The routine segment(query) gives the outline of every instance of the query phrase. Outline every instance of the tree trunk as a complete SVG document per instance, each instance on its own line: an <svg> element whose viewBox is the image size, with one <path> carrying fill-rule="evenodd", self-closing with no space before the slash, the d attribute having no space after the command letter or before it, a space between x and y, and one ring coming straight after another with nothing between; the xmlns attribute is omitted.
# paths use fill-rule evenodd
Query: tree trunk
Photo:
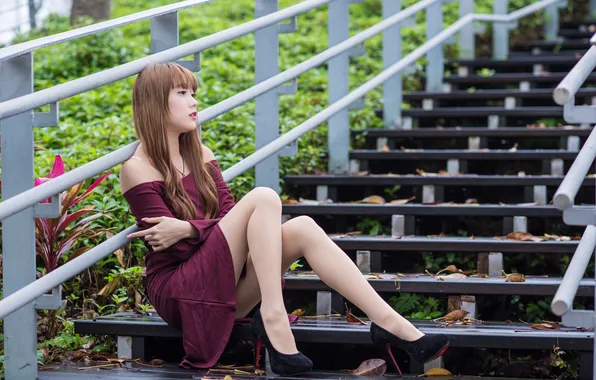
<svg viewBox="0 0 596 380"><path fill-rule="evenodd" d="M72 0L71 17L71 24L75 23L78 17L84 16L88 16L96 20L102 20L110 18L110 10L111 0Z"/></svg>
<svg viewBox="0 0 596 380"><path fill-rule="evenodd" d="M41 4L37 6L36 7L35 0L28 0L29 20L30 25L31 29L35 29L37 27L36 20L36 14Z"/></svg>

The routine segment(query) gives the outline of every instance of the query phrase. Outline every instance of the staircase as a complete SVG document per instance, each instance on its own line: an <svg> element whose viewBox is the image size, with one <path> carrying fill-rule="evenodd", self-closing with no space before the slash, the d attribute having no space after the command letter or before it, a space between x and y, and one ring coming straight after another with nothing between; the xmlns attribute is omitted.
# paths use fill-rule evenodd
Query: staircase
<svg viewBox="0 0 596 380"><path fill-rule="evenodd" d="M399 129L352 130L353 148L350 153L352 172L347 175L302 175L285 177L286 193L293 199L282 206L285 219L307 214L317 221L337 244L353 258L373 287L387 298L410 293L438 298L444 311L464 310L483 323L466 320L445 325L428 319L414 322L427 334L450 333L451 348L444 358L423 366L410 362L410 373L419 373L433 366L443 366L455 373L467 374L466 359L488 349L543 350L545 357L556 347L564 351L578 353L581 379L592 378L594 331L559 324L552 328L540 329L518 320L508 320L515 302L534 303L554 295L561 280L560 258L574 252L583 229L562 224L562 213L550 204L553 194L591 130L591 125L565 125L562 108L552 101L552 91L589 47L589 22L562 24L558 41L531 41L513 47L510 59L501 62L485 58L447 61L443 92L416 92L404 94L403 124ZM356 367L358 363L329 358L334 352L359 351L352 358L379 357L382 353L371 348L367 325L346 323L344 301L304 267L285 276L289 310L299 306L319 315L339 313L343 316L312 319L301 318L291 326L303 351L320 353L313 359L318 370ZM171 355L180 335L155 315L146 317L127 313L74 322L76 333L119 335L119 352L148 360ZM587 310L593 307L594 279L584 278L577 293ZM426 272L425 259L444 257L444 267L453 264L466 274L447 271L437 276L433 267ZM594 181L586 179L575 203L594 205ZM596 104L596 86L584 88L575 96L578 104ZM502 272L525 274L525 282L510 281ZM539 376L530 370L516 374L510 372L493 374L526 377ZM237 340L247 338L239 325ZM407 356L398 356L400 364L409 362ZM585 83L596 84L594 73ZM317 302L309 305L304 302L315 297Z"/></svg>

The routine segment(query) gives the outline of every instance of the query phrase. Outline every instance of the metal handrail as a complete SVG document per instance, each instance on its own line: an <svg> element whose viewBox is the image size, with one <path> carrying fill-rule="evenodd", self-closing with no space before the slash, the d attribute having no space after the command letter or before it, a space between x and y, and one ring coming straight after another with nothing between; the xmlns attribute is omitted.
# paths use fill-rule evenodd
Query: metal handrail
<svg viewBox="0 0 596 380"><path fill-rule="evenodd" d="M188 0L160 7L109 20L44 37L10 46L0 49L0 62L15 57L31 52L35 50L79 38L95 34L126 25L148 19L160 16L198 5L215 1L216 0Z"/></svg>
<svg viewBox="0 0 596 380"><path fill-rule="evenodd" d="M596 156L596 135L593 131L581 149L564 179L555 193L553 200L554 206L558 209L562 211L572 208L574 204L574 199ZM553 91L553 98L556 103L566 107L573 106L575 101L575 95L590 74L596 67L596 46L592 46L576 64ZM596 43L596 33L592 38L593 43Z"/></svg>
<svg viewBox="0 0 596 380"><path fill-rule="evenodd" d="M263 147L223 172L223 180L228 182L273 154L281 150L285 146L326 121L332 116L351 105L363 96L395 75L401 72L429 51L446 42L456 33L471 23L478 21L493 21L485 15L469 14L454 23L394 64L385 69L381 73L304 122ZM130 241L125 236L129 233L137 230L137 226L133 225L122 232L98 245L79 257L59 267L50 273L15 292L0 301L0 318L4 317L72 277ZM23 194L31 194L34 190L46 187L56 181L63 181L68 172L62 176L0 203L0 214L4 213L3 205L11 199L19 197L24 201ZM506 16L494 16L495 22L513 22L527 12L518 12L516 17ZM543 0L532 5L533 9L539 10L553 4L565 0ZM123 149L134 149L134 143L113 153L119 152L123 154ZM106 156L92 162L96 164ZM82 169L90 164L86 164L77 169Z"/></svg>
<svg viewBox="0 0 596 380"><path fill-rule="evenodd" d="M16 98L0 103L0 120L52 103L59 101L131 76L137 74L148 64L155 63L170 62L235 39L245 35L329 3L335 0L307 0L279 11L247 22L193 41L123 64L119 66L96 73L27 95Z"/></svg>
<svg viewBox="0 0 596 380"><path fill-rule="evenodd" d="M596 227L592 225L587 226L577 247L570 263L559 286L551 304L551 309L554 314L558 316L562 316L572 309L573 300L576 294L585 271L596 246Z"/></svg>

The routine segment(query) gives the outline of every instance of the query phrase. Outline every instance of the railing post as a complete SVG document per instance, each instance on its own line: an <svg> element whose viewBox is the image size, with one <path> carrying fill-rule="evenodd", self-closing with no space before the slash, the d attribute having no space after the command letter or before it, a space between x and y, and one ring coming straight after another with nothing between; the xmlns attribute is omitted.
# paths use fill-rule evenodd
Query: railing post
<svg viewBox="0 0 596 380"><path fill-rule="evenodd" d="M278 74L279 67L278 62L279 53L278 34L283 33L291 33L296 31L297 22L295 16L290 23L276 24L255 31L255 85ZM297 81L295 80L290 83L271 90L255 98L256 150L261 148L279 137L279 95L291 95L297 91ZM297 148L297 140L276 154L269 157L255 166L255 185L271 188L280 193L279 176L279 161L278 157L295 155ZM279 0L255 0L255 19L278 11Z"/></svg>
<svg viewBox="0 0 596 380"><path fill-rule="evenodd" d="M0 121L1 150L2 158L2 199L7 199L33 187L34 166L33 147L33 111L28 111ZM36 262L34 208L30 207L2 221L3 279L3 298L36 280ZM36 312L32 301L4 319L4 341L5 379L37 379L37 345ZM31 52L0 63L0 102L33 93L33 56Z"/></svg>
<svg viewBox="0 0 596 380"><path fill-rule="evenodd" d="M337 113L328 119L328 172L334 174L347 173L349 168L350 127L349 116L349 110L357 107L355 104ZM333 58L328 61L328 103L332 104L349 93L349 57L362 54L357 48L353 48ZM349 38L349 4L359 0L338 0L331 2L328 6L328 42L329 48Z"/></svg>
<svg viewBox="0 0 596 380"><path fill-rule="evenodd" d="M475 35L474 24L472 23L461 29L459 37L459 55L461 59L475 59ZM474 13L474 0L459 0L459 17L461 18L469 14Z"/></svg>
<svg viewBox="0 0 596 380"><path fill-rule="evenodd" d="M545 39L548 41L553 41L557 39L559 28L559 4L552 4L545 9L545 15L546 19L545 26Z"/></svg>
<svg viewBox="0 0 596 380"><path fill-rule="evenodd" d="M504 23L497 23L493 23L493 58L499 60L503 60L507 59L509 52L509 30L508 25ZM508 13L508 0L499 0L493 2L493 13L496 15L503 15Z"/></svg>
<svg viewBox="0 0 596 380"><path fill-rule="evenodd" d="M441 44L434 48L427 53L426 82L426 91L438 92L442 90L442 82L444 75L444 62L443 45ZM442 10L443 0L434 3L426 9L426 16L427 28L426 35L427 41L429 40L441 32L443 28L443 8Z"/></svg>
<svg viewBox="0 0 596 380"><path fill-rule="evenodd" d="M385 128L395 128L401 126L401 112L403 96L402 74L400 73L387 80L383 85L383 116ZM383 68L386 69L400 60L402 56L402 47L401 24L396 24L383 33L382 49L383 59ZM398 13L401 9L401 0L383 0L382 9L382 18L386 19Z"/></svg>
<svg viewBox="0 0 596 380"><path fill-rule="evenodd" d="M262 82L278 73L278 61L279 51L277 25L275 24L255 31L255 84ZM255 100L255 124L256 128L255 137L257 150L275 139L279 136L279 101L276 88L258 96ZM279 178L279 162L278 155L274 154L255 166L255 185L271 188L280 193ZM255 18L261 17L274 12L278 11L278 0L255 0Z"/></svg>
<svg viewBox="0 0 596 380"><path fill-rule="evenodd" d="M596 17L596 0L590 0L590 17L592 17L592 18Z"/></svg>

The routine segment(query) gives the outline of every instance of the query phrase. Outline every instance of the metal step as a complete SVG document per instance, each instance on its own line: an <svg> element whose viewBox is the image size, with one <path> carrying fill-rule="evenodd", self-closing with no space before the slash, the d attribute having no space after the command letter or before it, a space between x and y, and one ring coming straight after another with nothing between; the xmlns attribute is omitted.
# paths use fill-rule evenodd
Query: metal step
<svg viewBox="0 0 596 380"><path fill-rule="evenodd" d="M350 159L367 160L447 160L451 159L470 160L546 160L553 159L574 160L579 153L565 150L519 150L515 151L503 150L451 150L414 149L410 150L392 150L388 151L368 150L352 150L350 153Z"/></svg>
<svg viewBox="0 0 596 380"><path fill-rule="evenodd" d="M465 174L453 176L445 175L428 175L424 176L416 174L397 175L395 174L372 174L368 175L301 175L285 176L284 181L289 184L302 186L306 185L351 186L423 186L425 185L467 187L473 186L475 187L488 186L492 187L505 186L535 186L542 185L552 187L558 187L561 183L564 177L560 176L544 175L528 175L524 176L512 175L483 175ZM581 186L584 187L594 187L596 184L596 178L585 178Z"/></svg>
<svg viewBox="0 0 596 380"><path fill-rule="evenodd" d="M479 100L483 99L492 100L503 100L506 98L529 99L553 99L553 89L532 89L528 91L523 91L516 89L478 89L473 91L459 90L448 92L437 92L417 91L402 94L405 101L420 101L426 99L460 101L464 102L468 100ZM596 96L596 88L582 88L577 91L576 98L587 97L592 97Z"/></svg>
<svg viewBox="0 0 596 380"><path fill-rule="evenodd" d="M338 234L328 235L341 249L346 250L409 252L416 251L439 252L474 252L478 253L485 252L518 253L575 253L579 240L559 241L550 240L540 241L527 241L511 240L499 237L450 237L406 236L399 237L387 236L349 236Z"/></svg>
<svg viewBox="0 0 596 380"><path fill-rule="evenodd" d="M282 212L286 215L343 215L380 216L403 215L430 216L480 216L511 217L516 216L562 218L562 212L552 206L527 206L490 204L476 205L459 205L446 203L442 204L413 204L397 205L388 203L379 205L378 204L322 203L320 204L284 204ZM589 206L592 210L595 206Z"/></svg>
<svg viewBox="0 0 596 380"><path fill-rule="evenodd" d="M516 84L522 82L545 83L552 84L553 88L561 82L567 74L566 72L552 72L542 75L535 75L531 73L497 73L490 76L471 75L465 76L452 75L444 77L443 81L446 83L466 85L494 84L503 85L507 85ZM591 73L587 78L586 84L596 85L596 73Z"/></svg>
<svg viewBox="0 0 596 380"><path fill-rule="evenodd" d="M530 128L524 127L502 127L491 129L484 127L426 127L411 129L391 129L379 128L359 130L352 130L352 135L358 135L363 134L368 138L377 138L381 137L394 138L464 138L477 136L480 137L493 137L497 138L512 137L553 137L574 136L587 137L592 132L592 128L584 128L568 126L566 127Z"/></svg>
<svg viewBox="0 0 596 380"><path fill-rule="evenodd" d="M441 280L425 275L406 274L402 276L395 273L379 273L368 276L369 284L378 292L405 293L444 294L495 295L520 295L553 296L561 282L561 277L526 277L526 282L506 282L504 277L481 278L477 277L459 278L445 278ZM284 276L286 290L298 290L327 291L332 290L315 275L310 272L297 273ZM576 296L583 297L594 297L594 278L584 278L580 282Z"/></svg>

